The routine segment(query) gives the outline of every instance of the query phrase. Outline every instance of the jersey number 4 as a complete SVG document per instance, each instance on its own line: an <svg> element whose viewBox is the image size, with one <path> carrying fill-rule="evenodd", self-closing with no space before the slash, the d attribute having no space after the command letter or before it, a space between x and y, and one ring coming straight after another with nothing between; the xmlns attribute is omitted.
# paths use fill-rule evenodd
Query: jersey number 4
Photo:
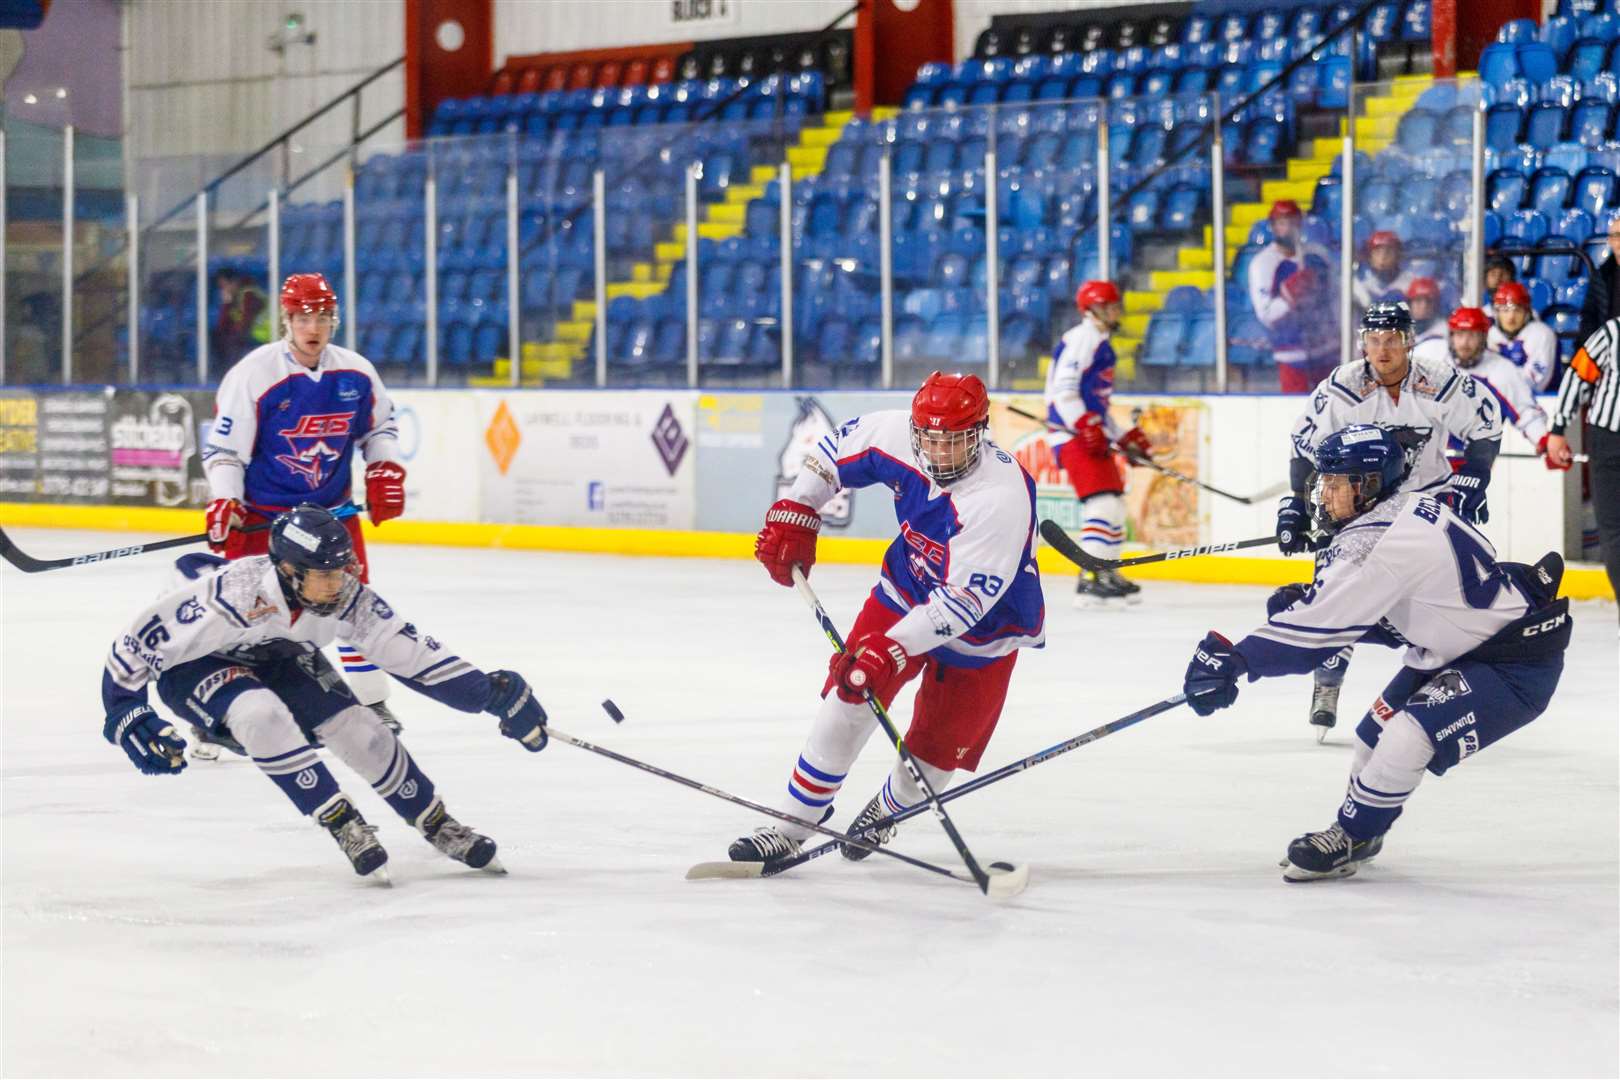
<svg viewBox="0 0 1620 1080"><path fill-rule="evenodd" d="M1512 582L1487 551L1468 530L1454 522L1447 525L1446 534L1456 560L1461 588L1465 600L1471 608L1486 609L1492 607L1501 590L1513 588Z"/></svg>

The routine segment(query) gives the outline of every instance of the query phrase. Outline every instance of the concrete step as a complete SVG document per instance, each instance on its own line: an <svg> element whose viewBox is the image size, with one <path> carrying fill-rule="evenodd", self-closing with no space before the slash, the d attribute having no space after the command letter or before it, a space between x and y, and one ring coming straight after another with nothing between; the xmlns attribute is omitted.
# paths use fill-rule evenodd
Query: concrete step
<svg viewBox="0 0 1620 1080"><path fill-rule="evenodd" d="M1261 201L1268 207L1277 200L1290 199L1306 207L1314 196L1315 180L1309 181L1270 180L1262 185Z"/></svg>
<svg viewBox="0 0 1620 1080"><path fill-rule="evenodd" d="M1184 271L1154 271L1150 276L1150 286L1154 293L1162 294L1167 293L1170 289L1185 285L1189 285L1204 289L1212 287L1214 280L1213 271L1182 270Z"/></svg>

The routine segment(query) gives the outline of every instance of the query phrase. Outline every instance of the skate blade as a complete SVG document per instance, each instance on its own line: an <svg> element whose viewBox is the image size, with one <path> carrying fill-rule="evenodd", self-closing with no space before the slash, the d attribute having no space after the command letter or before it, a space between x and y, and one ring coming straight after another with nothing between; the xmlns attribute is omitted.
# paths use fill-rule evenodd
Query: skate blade
<svg viewBox="0 0 1620 1080"><path fill-rule="evenodd" d="M385 865L377 868L367 875L365 875L365 880L371 883L381 887L391 888L393 884L389 873Z"/></svg>
<svg viewBox="0 0 1620 1080"><path fill-rule="evenodd" d="M1324 744L1328 733L1331 729L1324 726L1319 726L1316 735L1316 743L1320 745Z"/></svg>
<svg viewBox="0 0 1620 1080"><path fill-rule="evenodd" d="M1030 873L1029 864L1016 865L1011 863L998 861L987 867L988 885L984 893L992 899L1005 900L1020 894L1028 885Z"/></svg>
<svg viewBox="0 0 1620 1080"><path fill-rule="evenodd" d="M1078 610L1101 610L1121 612L1125 611L1128 605L1120 598L1109 597L1105 598L1081 594L1074 597L1073 607Z"/></svg>
<svg viewBox="0 0 1620 1080"><path fill-rule="evenodd" d="M507 871L498 856L490 858L492 859L482 867L476 868L483 872L498 875L506 875Z"/></svg>
<svg viewBox="0 0 1620 1080"><path fill-rule="evenodd" d="M764 862L755 862L718 861L698 863L689 868L685 875L685 879L690 881L705 880L761 878L764 874Z"/></svg>
<svg viewBox="0 0 1620 1080"><path fill-rule="evenodd" d="M1351 876L1355 874L1359 868L1359 862L1354 862L1324 873L1306 870L1292 865L1291 863L1285 864L1283 878L1287 883L1303 883Z"/></svg>

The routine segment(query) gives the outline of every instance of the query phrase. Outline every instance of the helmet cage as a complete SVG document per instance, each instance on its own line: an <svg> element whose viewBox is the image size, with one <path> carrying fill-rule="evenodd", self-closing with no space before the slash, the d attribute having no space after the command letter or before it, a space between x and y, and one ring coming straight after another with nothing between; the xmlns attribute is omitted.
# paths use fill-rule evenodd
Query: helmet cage
<svg viewBox="0 0 1620 1080"><path fill-rule="evenodd" d="M1325 535L1334 533L1374 507L1384 494L1381 473L1370 471L1325 474L1313 471L1309 478L1309 493L1312 521L1316 532ZM1326 504L1325 484L1329 477L1343 477L1351 483L1354 494L1351 515L1341 519L1333 517Z"/></svg>
<svg viewBox="0 0 1620 1080"><path fill-rule="evenodd" d="M352 601L360 586L358 563L353 561L338 569L345 575L341 589L333 599L321 602L313 601L306 596L304 588L308 576L311 572L330 573L330 569L298 566L286 561L277 561L275 565L283 586L284 593L303 610L318 616L329 616L344 610Z"/></svg>
<svg viewBox="0 0 1620 1080"><path fill-rule="evenodd" d="M915 459L928 476L941 486L946 486L969 475L978 465L987 422L982 422L965 429L925 428L912 421L911 426L911 445Z"/></svg>

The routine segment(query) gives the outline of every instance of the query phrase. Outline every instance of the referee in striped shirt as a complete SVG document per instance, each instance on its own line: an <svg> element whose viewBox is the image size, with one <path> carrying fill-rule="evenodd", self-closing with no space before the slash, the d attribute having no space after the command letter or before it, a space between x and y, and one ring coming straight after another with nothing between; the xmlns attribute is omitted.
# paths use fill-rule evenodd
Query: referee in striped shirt
<svg viewBox="0 0 1620 1080"><path fill-rule="evenodd" d="M1603 558L1611 585L1620 597L1620 370L1620 317L1610 319L1591 334L1573 356L1563 382L1554 413L1546 450L1547 468L1568 469L1572 462L1571 450L1564 434L1569 425L1579 423L1583 405L1587 410L1587 450L1589 458L1591 489Z"/></svg>

